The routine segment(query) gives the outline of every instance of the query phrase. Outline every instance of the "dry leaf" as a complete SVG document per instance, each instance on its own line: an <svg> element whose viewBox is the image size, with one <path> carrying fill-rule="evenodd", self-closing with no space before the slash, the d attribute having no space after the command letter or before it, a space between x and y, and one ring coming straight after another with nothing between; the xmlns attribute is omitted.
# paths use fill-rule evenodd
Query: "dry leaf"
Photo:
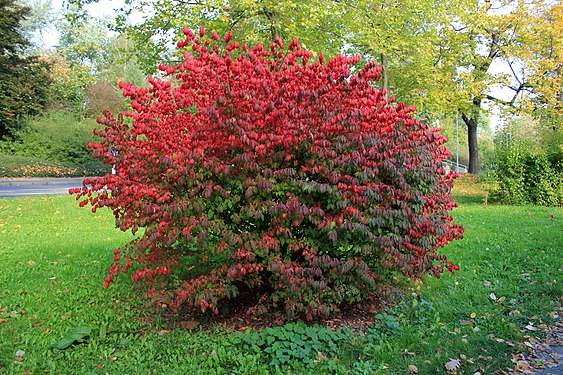
<svg viewBox="0 0 563 375"><path fill-rule="evenodd" d="M531 325L526 325L528 326L524 327L530 331L537 331L537 328Z"/></svg>
<svg viewBox="0 0 563 375"><path fill-rule="evenodd" d="M190 320L188 321L183 321L180 323L183 329L191 330L196 328L199 326L199 322L194 320Z"/></svg>
<svg viewBox="0 0 563 375"><path fill-rule="evenodd" d="M493 293L492 293L488 296L493 300L497 300L497 298L495 294Z"/></svg>
<svg viewBox="0 0 563 375"><path fill-rule="evenodd" d="M450 361L445 364L445 367L447 371L457 371L461 366L461 364L459 360L455 359L450 359Z"/></svg>
<svg viewBox="0 0 563 375"><path fill-rule="evenodd" d="M36 265L36 262L32 260L30 260L27 262L28 266L31 266Z"/></svg>
<svg viewBox="0 0 563 375"><path fill-rule="evenodd" d="M414 373L418 373L418 369L417 367L413 365L409 365L408 367L408 371Z"/></svg>
<svg viewBox="0 0 563 375"><path fill-rule="evenodd" d="M484 286L488 288L491 287L492 283L488 281L486 281L482 284L484 284Z"/></svg>
<svg viewBox="0 0 563 375"><path fill-rule="evenodd" d="M15 352L15 356L18 357L23 357L25 354L26 353L22 350L18 350Z"/></svg>
<svg viewBox="0 0 563 375"><path fill-rule="evenodd" d="M519 360L516 365L516 369L523 372L531 371L532 369L527 361L523 360Z"/></svg>
<svg viewBox="0 0 563 375"><path fill-rule="evenodd" d="M459 356L461 360L466 360L467 358L467 356L463 354L460 354Z"/></svg>
<svg viewBox="0 0 563 375"><path fill-rule="evenodd" d="M5 323L9 320L5 319L0 319L0 325L1 323Z"/></svg>

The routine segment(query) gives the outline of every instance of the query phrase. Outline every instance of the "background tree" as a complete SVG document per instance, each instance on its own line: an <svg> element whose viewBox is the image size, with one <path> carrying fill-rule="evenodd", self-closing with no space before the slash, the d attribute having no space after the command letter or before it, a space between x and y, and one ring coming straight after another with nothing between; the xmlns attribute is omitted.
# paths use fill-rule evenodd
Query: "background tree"
<svg viewBox="0 0 563 375"><path fill-rule="evenodd" d="M112 37L109 33L108 25L109 20L95 17L83 17L72 19L62 17L57 24L57 28L60 33L59 44L57 48L60 53L63 54L71 66L79 64L88 67L94 75L107 66L108 51ZM66 14L72 14L73 10L69 10Z"/></svg>
<svg viewBox="0 0 563 375"><path fill-rule="evenodd" d="M29 42L23 35L21 26L24 19L29 13L29 9L12 0L0 0L0 138L5 137L20 125L23 117L39 113L45 108L48 85L48 67L34 56L28 55L25 50L29 47Z"/></svg>
<svg viewBox="0 0 563 375"><path fill-rule="evenodd" d="M19 2L29 8L29 12L25 19L22 22L22 32L24 36L30 43L30 49L37 53L42 53L46 48L43 38L46 30L52 29L53 26L56 19L56 13L53 9L52 0L22 0Z"/></svg>
<svg viewBox="0 0 563 375"><path fill-rule="evenodd" d="M360 53L371 58L376 57L387 67L382 85L399 98L415 104L419 110L432 116L460 114L468 130L469 168L471 173L478 173L479 167L477 130L482 106L487 100L519 112L542 108L559 113L561 80L559 72L560 65L561 6L538 1L525 2L515 1L408 1L357 0L344 2L336 1L310 1L305 9L290 1L271 1L251 2L240 0L220 1L208 0L195 3L162 1L154 3L141 2L126 9L124 15L134 9L150 15L140 24L133 26L127 25L123 16L118 23L119 29L128 32L143 52L143 68L153 70L157 62L168 56L168 61L174 60L168 40L181 31L183 25L202 26L222 32L233 30L252 42L269 40L274 35L289 38L298 37L311 51L325 50L329 56L343 52ZM503 87L508 94L494 96L493 91Z"/></svg>

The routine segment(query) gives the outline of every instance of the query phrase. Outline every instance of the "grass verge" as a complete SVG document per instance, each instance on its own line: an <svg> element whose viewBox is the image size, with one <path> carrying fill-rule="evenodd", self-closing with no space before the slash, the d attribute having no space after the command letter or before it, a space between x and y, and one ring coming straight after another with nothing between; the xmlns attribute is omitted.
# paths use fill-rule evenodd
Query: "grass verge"
<svg viewBox="0 0 563 375"><path fill-rule="evenodd" d="M453 214L466 229L466 238L448 246L444 252L462 268L456 274L409 283L405 298L377 317L377 322L364 334L300 324L292 324L256 332L223 332L203 327L169 331L159 317L152 315L127 278L121 278L115 286L105 291L103 283L114 249L128 242L132 236L114 229L111 214L80 209L71 197L47 197L0 200L0 363L0 373L125 374L169 373L254 374L320 373L333 374L403 374L416 371L420 374L446 373L445 364L458 368L457 373L493 373L499 369L514 368L512 353L524 349L522 342L526 336L541 336L543 328L554 321L563 290L561 284L563 233L563 208L552 208L485 205L485 195L473 181L460 181L455 192L462 205Z"/></svg>
<svg viewBox="0 0 563 375"><path fill-rule="evenodd" d="M22 156L0 154L0 178L20 178L43 177L79 177L103 175L110 172L111 168L97 163L92 163L80 165L76 165L71 163L67 163L50 161L37 158Z"/></svg>

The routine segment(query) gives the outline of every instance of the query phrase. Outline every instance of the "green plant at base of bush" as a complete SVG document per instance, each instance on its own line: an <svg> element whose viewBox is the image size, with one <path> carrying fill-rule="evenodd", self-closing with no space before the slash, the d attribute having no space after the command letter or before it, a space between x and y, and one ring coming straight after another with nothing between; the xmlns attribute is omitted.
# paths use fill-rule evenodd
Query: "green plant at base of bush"
<svg viewBox="0 0 563 375"><path fill-rule="evenodd" d="M240 347L242 351L257 354L262 354L269 359L271 365L286 365L293 362L298 362L306 364L311 364L318 361L338 357L339 351L346 343L350 344L350 329L341 329L334 331L330 328L318 326L308 326L301 322L275 327L269 328L259 331L236 332L231 342Z"/></svg>

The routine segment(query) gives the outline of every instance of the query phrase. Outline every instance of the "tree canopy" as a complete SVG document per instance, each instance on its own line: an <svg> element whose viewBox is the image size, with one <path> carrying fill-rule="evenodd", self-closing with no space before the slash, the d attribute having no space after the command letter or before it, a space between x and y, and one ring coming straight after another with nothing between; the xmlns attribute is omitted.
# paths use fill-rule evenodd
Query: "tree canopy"
<svg viewBox="0 0 563 375"><path fill-rule="evenodd" d="M164 0L155 2L129 1L117 19L116 29L126 33L135 43L142 67L150 74L160 62L170 63L181 58L174 55L172 42L179 39L183 26L202 27L222 33L231 31L250 44L261 42L269 43L276 35L287 41L298 38L303 46L314 52L323 52L328 58L338 54L360 54L368 59L376 58L387 68L380 85L400 99L416 105L420 113L430 117L460 115L468 129L470 172L478 173L477 125L483 104L488 101L517 112L535 112L561 119L561 60L562 8L559 2L508 0L442 0L438 1L422 0L357 0L343 1L309 0L306 7L296 1L203 0L174 2ZM132 12L139 12L144 15L142 23L131 24L126 17ZM72 0L73 3L89 3L93 0Z"/></svg>
<svg viewBox="0 0 563 375"><path fill-rule="evenodd" d="M0 138L4 137L17 127L24 116L39 113L46 105L46 98L48 83L48 72L47 65L36 58L38 57L27 55L26 48L31 44L23 35L22 22L29 13L29 8L19 5L15 0L0 0Z"/></svg>

